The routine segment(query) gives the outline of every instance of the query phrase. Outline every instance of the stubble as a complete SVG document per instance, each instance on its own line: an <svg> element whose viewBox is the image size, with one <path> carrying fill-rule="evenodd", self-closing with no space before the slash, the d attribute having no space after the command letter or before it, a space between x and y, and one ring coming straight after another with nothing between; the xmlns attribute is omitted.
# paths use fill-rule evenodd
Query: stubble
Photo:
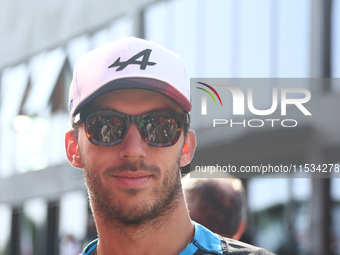
<svg viewBox="0 0 340 255"><path fill-rule="evenodd" d="M85 159L84 163L84 171L91 207L95 217L105 222L108 227L120 228L125 227L152 226L156 224L161 224L165 222L171 213L178 205L179 196L182 192L180 166L180 155L179 153L174 164L167 169L163 169L164 173L163 179L160 183L161 171L157 166L151 165L146 165L142 160L134 162L127 161L116 167L106 169L103 174L102 179L95 166L88 165ZM127 171L136 171L142 170L151 174L156 180L157 185L153 187L150 193L150 199L144 200L137 204L128 206L119 199L119 194L115 194L108 188L106 180L110 179L112 174ZM120 190L127 198L139 196L145 190L141 189L127 189Z"/></svg>

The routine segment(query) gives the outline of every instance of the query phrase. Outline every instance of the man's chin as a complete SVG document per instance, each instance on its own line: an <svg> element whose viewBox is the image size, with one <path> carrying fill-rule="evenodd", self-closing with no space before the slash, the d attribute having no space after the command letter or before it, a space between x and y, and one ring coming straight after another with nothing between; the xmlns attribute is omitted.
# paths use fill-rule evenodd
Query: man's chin
<svg viewBox="0 0 340 255"><path fill-rule="evenodd" d="M144 226L158 222L158 221L165 212L168 212L174 209L176 202L168 198L164 199L158 199L150 196L150 194L142 192L140 193L137 191L130 191L129 193L137 192L136 194L132 195L128 198L125 196L119 196L119 198L112 199L106 198L108 199L103 200L93 197L91 203L95 203L95 210L103 221L108 226L118 226L131 227Z"/></svg>
<svg viewBox="0 0 340 255"><path fill-rule="evenodd" d="M113 219L127 226L135 226L144 224L151 221L152 220L158 216L155 212L154 205L150 204L150 200L148 203L140 201L140 199L135 196L137 201L131 201L135 199L131 199L130 198L129 203L124 203L124 206L119 207L115 206L111 208L110 213L111 219Z"/></svg>
<svg viewBox="0 0 340 255"><path fill-rule="evenodd" d="M138 199L142 199L142 198L146 192L147 194L147 189L143 188L126 188L121 190L123 196L121 197L124 197L124 195L130 200ZM128 201L124 200L125 203Z"/></svg>

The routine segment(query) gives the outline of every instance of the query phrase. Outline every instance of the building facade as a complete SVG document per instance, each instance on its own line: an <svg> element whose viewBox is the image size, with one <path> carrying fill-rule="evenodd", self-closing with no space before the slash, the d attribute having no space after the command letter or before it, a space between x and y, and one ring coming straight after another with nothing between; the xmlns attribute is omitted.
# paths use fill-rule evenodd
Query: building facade
<svg viewBox="0 0 340 255"><path fill-rule="evenodd" d="M250 1L246 0L143 0L83 1L77 0L27 1L0 1L0 57L0 255L39 254L61 254L60 244L67 242L82 245L96 236L93 220L87 205L87 198L82 171L71 167L67 161L64 150L64 134L70 127L67 105L69 87L72 77L73 68L80 55L105 43L126 36L134 36L154 41L179 54L186 64L189 77L277 78L340 78L340 5L339 1L304 0L300 1L286 0L271 1L267 0ZM340 199L339 182L337 178L322 179L296 178L270 179L248 178L243 180L247 190L249 213L248 228L243 240L266 248L280 254L317 254L340 254ZM247 132L220 142L218 146L207 143L198 144L196 158L208 151L222 151L229 156L234 164L242 163L253 164L269 157L275 162L292 161L303 164L315 159L320 162L335 163L340 162L340 118L335 114L339 107L340 87L338 82L331 82L322 87L307 86L327 109L331 109L334 115L327 130L308 123L293 132L279 132L273 135L267 132ZM197 124L191 128L196 130L199 137L204 137L206 126ZM266 108L270 102L265 100L258 104ZM321 110L317 113L320 118L326 117Z"/></svg>

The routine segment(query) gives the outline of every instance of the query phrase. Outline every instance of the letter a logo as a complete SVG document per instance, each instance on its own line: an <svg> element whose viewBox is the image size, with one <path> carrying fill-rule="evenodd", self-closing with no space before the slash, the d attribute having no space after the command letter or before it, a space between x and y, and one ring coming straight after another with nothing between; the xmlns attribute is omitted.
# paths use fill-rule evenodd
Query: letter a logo
<svg viewBox="0 0 340 255"><path fill-rule="evenodd" d="M140 65L140 69L143 70L145 70L148 65L152 66L156 64L157 63L151 62L149 62L149 58L152 50L150 49L145 49L132 57L128 60L124 62L120 62L120 57L112 64L107 68L110 68L119 66L120 67L116 69L116 71L120 71L127 67L127 66L131 64L135 64ZM138 60L136 60L143 56L142 61Z"/></svg>

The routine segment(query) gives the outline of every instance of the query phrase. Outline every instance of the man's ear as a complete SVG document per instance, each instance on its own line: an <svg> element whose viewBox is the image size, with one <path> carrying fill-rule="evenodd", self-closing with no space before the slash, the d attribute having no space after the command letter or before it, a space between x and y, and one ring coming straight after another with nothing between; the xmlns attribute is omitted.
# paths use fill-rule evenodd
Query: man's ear
<svg viewBox="0 0 340 255"><path fill-rule="evenodd" d="M246 222L242 220L239 225L237 232L232 236L232 239L239 240L242 236L245 230L246 226Z"/></svg>
<svg viewBox="0 0 340 255"><path fill-rule="evenodd" d="M196 147L196 136L194 131L193 130L189 130L187 133L185 141L183 146L182 155L181 153L180 167L183 167L190 163L194 155L194 154Z"/></svg>
<svg viewBox="0 0 340 255"><path fill-rule="evenodd" d="M83 168L83 165L80 153L79 152L79 146L77 140L75 136L74 130L68 130L65 136L65 144L66 154L68 159L72 166L76 167L77 168Z"/></svg>

